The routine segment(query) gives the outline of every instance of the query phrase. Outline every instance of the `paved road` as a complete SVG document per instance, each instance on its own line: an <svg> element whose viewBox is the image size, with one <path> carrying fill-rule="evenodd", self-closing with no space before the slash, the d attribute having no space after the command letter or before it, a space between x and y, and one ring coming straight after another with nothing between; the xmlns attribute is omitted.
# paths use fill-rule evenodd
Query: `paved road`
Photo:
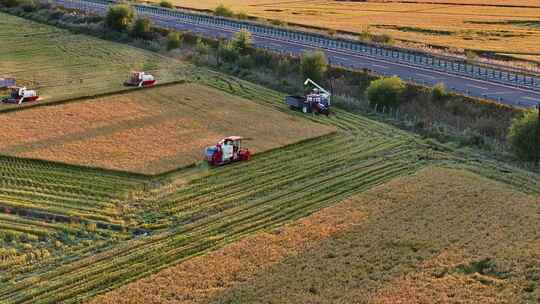
<svg viewBox="0 0 540 304"><path fill-rule="evenodd" d="M377 58L341 50L321 49L326 53L331 64L356 69L368 69L378 74L385 75L396 75L408 81L426 85L432 85L443 82L448 90L475 97L480 97L513 106L531 108L540 104L540 92L498 83L456 75L401 63L387 58ZM156 24L169 28L197 33L207 37L220 38L229 38L235 33L234 29L216 27L198 24L184 23L173 17L150 13L146 13ZM296 42L287 41L275 38L252 35L255 46L278 52L297 55L309 50L320 49L316 47ZM93 3L92 9L99 13L104 13L106 6Z"/></svg>
<svg viewBox="0 0 540 304"><path fill-rule="evenodd" d="M465 77L445 73L376 58L372 58L352 53L325 49L326 53L331 64L358 69L366 68L382 75L396 75L406 80L427 85L434 85L438 83L444 83L449 90L474 97L481 97L513 106L526 107L534 107L540 104L540 92ZM256 46L283 53L300 54L308 50L313 50L317 48L303 44L264 37L254 36L254 42ZM173 27L179 30L186 30L217 38L228 38L235 34L233 30L189 24L180 24L176 21L172 22L161 16L155 16L155 21L169 27Z"/></svg>

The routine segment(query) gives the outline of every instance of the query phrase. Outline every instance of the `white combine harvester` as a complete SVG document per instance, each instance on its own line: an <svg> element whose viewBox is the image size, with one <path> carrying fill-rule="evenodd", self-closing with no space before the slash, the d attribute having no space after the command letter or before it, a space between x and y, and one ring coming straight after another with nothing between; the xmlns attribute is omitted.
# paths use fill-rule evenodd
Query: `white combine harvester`
<svg viewBox="0 0 540 304"><path fill-rule="evenodd" d="M25 87L20 87L12 86L14 87L10 87L11 92L10 96L2 100L4 103L8 103L21 104L24 102L28 102L35 101L39 99L39 97L36 91L34 90L29 90Z"/></svg>
<svg viewBox="0 0 540 304"><path fill-rule="evenodd" d="M154 76L151 75L144 72L140 72L136 71L132 72L130 77L126 82L125 80L124 85L129 86L143 87L147 87L155 85L156 81L154 77Z"/></svg>

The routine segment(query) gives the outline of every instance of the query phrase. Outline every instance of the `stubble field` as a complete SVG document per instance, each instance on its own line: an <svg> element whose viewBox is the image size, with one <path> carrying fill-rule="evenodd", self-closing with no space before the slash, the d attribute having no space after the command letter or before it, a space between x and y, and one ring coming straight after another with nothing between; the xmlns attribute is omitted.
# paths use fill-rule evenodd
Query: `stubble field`
<svg viewBox="0 0 540 304"><path fill-rule="evenodd" d="M429 167L412 176L398 178L287 226L253 236L208 254L180 264L96 298L92 303L364 303L533 303L540 300L540 255L540 244L537 239L537 224L540 214L540 197L520 193L504 185L465 171Z"/></svg>
<svg viewBox="0 0 540 304"><path fill-rule="evenodd" d="M0 154L53 161L78 165L150 174L156 174L186 166L201 160L205 146L213 145L226 136L235 135L246 137L244 143L254 154L310 138L324 135L333 132L335 128L314 123L202 85L192 84L180 84L149 89L85 101L37 108L0 115L0 124L12 131L5 134L0 145Z"/></svg>
<svg viewBox="0 0 540 304"><path fill-rule="evenodd" d="M460 49L469 49L489 51L540 61L538 46L540 42L540 4L533 0L511 1L464 0L380 1L369 1L365 2L320 0L288 1L275 2L262 0L223 1L219 0L186 1L172 0L176 5L200 9L214 9L220 2L238 12L243 12L256 17L281 20L287 22L359 33L365 30L380 34L386 33L397 39Z"/></svg>

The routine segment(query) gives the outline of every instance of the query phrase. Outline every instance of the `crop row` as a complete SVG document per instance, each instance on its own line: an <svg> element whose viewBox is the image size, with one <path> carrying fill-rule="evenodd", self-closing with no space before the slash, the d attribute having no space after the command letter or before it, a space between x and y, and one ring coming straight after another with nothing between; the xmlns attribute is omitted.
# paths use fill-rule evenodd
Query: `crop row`
<svg viewBox="0 0 540 304"><path fill-rule="evenodd" d="M73 167L42 162L4 157L0 157L0 211L8 212L12 210L22 210L26 213L30 213L37 211L53 215L57 215L115 223L120 221L118 207L123 202L125 194L140 185L143 180L142 178L103 172L95 170Z"/></svg>
<svg viewBox="0 0 540 304"><path fill-rule="evenodd" d="M87 257L34 277L31 281L24 280L0 290L0 299L9 303L75 301L114 287L153 271L224 244L259 230L274 227L298 218L393 177L415 171L423 164L416 161L416 144L408 138L372 139L341 133L256 156L252 162L220 168L210 175L196 179L155 205L164 215L174 218L176 223L167 231L155 236L127 242L102 253Z"/></svg>
<svg viewBox="0 0 540 304"><path fill-rule="evenodd" d="M329 117L319 117L315 115L307 115L289 110L283 101L284 95L275 91L232 77L202 69L198 71L199 75L199 81L203 82L204 84L229 93L240 96L253 101L288 113L292 115L298 115L310 120L329 125L335 126L344 131L349 131L366 135L383 135L395 137L407 136L410 137L411 135L387 125L373 120L366 117L354 114L334 107L334 114Z"/></svg>

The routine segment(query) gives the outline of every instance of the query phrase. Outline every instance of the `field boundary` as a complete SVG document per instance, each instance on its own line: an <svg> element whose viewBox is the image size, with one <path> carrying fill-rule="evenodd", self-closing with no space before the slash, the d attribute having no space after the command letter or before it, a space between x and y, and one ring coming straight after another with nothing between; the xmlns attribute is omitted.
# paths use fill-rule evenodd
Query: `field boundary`
<svg viewBox="0 0 540 304"><path fill-rule="evenodd" d="M6 113L22 111L42 107L56 106L70 103L87 101L101 98L106 97L126 94L137 91L142 90L149 90L181 84L189 83L191 82L187 80L184 79L180 80L163 83L159 83L151 87L143 88L128 88L120 90L102 93L91 95L87 95L75 97L72 97L44 103L39 103L39 100L37 103L20 107L16 107L4 109L0 109L0 115Z"/></svg>
<svg viewBox="0 0 540 304"><path fill-rule="evenodd" d="M2 159L10 161L15 161L35 163L35 164L47 166L64 168L75 171L84 171L103 174L104 173L116 176L116 177L133 178L140 179L140 181L146 181L153 176L130 171L118 170L110 169L99 167L85 166L68 163L61 162L42 159L38 158L24 157L19 157L10 155L0 154L0 160Z"/></svg>
<svg viewBox="0 0 540 304"><path fill-rule="evenodd" d="M322 139L322 138L334 136L340 132L336 129L335 131L325 134L318 136L308 138L295 142L285 145L276 147L262 152L253 154L251 159L255 159L257 158L284 148L290 148L299 145ZM164 172L154 175L145 175L150 177L154 180L166 179L184 170L198 167L199 162L195 162L195 163ZM285 111L282 112L286 113Z"/></svg>

